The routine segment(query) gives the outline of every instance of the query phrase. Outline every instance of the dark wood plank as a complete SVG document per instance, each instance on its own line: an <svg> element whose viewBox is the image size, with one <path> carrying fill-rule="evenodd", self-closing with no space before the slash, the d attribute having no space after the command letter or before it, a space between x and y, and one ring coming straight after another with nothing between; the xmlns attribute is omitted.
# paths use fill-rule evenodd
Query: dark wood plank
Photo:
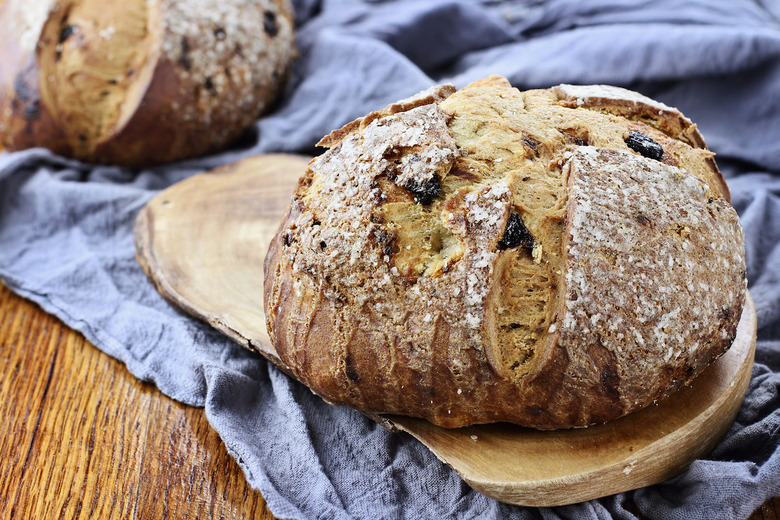
<svg viewBox="0 0 780 520"><path fill-rule="evenodd" d="M194 519L215 518L228 519L251 518L269 519L273 518L259 492L251 489L233 458L229 456L219 437L206 421L203 410L190 407L184 407L169 399L157 399L152 404L150 414L156 421L149 427L161 430L164 435L149 435L141 480L145 484L139 487L137 517L144 520L171 519ZM166 480L154 486L145 483L159 474L166 474Z"/></svg>
<svg viewBox="0 0 780 520"><path fill-rule="evenodd" d="M241 471L207 421L202 409L187 407L166 397L153 387L139 382L117 361L99 351L77 333L0 285L0 415L3 419L0 434L0 518L142 518L250 518L273 519L260 493L249 488Z"/></svg>

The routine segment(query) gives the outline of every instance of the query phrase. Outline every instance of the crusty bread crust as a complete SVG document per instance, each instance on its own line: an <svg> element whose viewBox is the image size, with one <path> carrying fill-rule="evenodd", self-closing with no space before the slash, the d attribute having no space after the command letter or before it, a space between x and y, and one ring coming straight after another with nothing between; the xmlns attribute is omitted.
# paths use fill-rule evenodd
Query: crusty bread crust
<svg viewBox="0 0 780 520"><path fill-rule="evenodd" d="M357 120L323 139L331 149L313 160L301 179L265 262L265 309L269 332L283 367L330 403L348 405L367 412L415 415L447 428L502 420L541 429L576 427L618 418L662 398L697 375L732 344L745 296L744 240L738 218L720 187L723 180L691 123L675 110L619 88L566 86L520 93L500 77L489 77L455 93L450 86L437 87Z"/></svg>
<svg viewBox="0 0 780 520"><path fill-rule="evenodd" d="M39 146L85 161L141 166L208 154L222 149L241 135L271 104L282 90L295 54L292 13L288 0L198 0L185 2L174 0L133 0L108 4L95 0L45 0L38 2L7 0L0 4L0 133L3 145L11 151Z"/></svg>

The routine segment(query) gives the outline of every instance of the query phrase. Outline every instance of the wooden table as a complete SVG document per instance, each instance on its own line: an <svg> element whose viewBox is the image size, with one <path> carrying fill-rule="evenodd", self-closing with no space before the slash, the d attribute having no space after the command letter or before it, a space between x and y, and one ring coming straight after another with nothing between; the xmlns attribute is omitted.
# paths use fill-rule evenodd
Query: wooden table
<svg viewBox="0 0 780 520"><path fill-rule="evenodd" d="M99 518L136 519L175 519L232 518L273 519L261 494L248 486L243 474L209 424L202 409L185 406L166 397L153 386L140 382L120 363L94 347L79 334L0 284L0 471L0 518L28 519L82 519ZM780 516L780 498L770 499L751 516L749 520L777 520Z"/></svg>

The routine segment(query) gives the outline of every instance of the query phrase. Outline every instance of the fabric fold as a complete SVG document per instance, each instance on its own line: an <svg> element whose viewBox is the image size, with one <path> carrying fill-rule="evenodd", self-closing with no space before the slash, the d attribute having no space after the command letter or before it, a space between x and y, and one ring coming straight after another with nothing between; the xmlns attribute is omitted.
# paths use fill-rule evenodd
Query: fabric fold
<svg viewBox="0 0 780 520"><path fill-rule="evenodd" d="M551 0L423 1L295 0L300 55L286 91L273 112L258 121L234 147L219 154L146 169L83 164L39 150L0 154L0 279L14 291L35 302L87 337L95 346L122 361L136 378L154 383L165 395L190 405L204 406L207 417L254 487L262 492L274 514L283 518L498 518L504 519L635 518L637 512L648 518L745 518L768 497L780 495L780 181L780 12L771 2L756 0L704 2L698 0L643 2ZM330 406L261 358L166 303L147 280L135 259L132 230L138 211L159 191L194 174L259 153L282 152L317 154L315 143L327 133L360 116L440 82L464 84L490 74L505 74L518 88L547 87L557 83L608 83L632 88L678 108L697 123L726 176L746 233L749 287L758 311L757 362L746 398L736 422L717 448L681 475L652 487L565 507L536 509L504 505L469 488L454 472L408 434L392 434L353 410Z"/></svg>

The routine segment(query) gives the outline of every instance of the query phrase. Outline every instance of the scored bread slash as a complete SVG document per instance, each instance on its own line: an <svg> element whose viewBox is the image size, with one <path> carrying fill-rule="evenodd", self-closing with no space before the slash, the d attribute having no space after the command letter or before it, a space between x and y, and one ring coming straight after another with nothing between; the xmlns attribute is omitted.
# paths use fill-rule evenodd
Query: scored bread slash
<svg viewBox="0 0 780 520"><path fill-rule="evenodd" d="M676 110L620 88L567 86L522 92L495 75L456 91L450 86L436 87L347 124L319 142L330 149L309 163L265 259L265 316L274 349L287 370L330 403L348 405L367 413L411 415L445 427L504 421L541 429L580 427L615 419L647 406L687 384L732 343L746 294L743 234L711 152L691 136L696 127Z"/></svg>

